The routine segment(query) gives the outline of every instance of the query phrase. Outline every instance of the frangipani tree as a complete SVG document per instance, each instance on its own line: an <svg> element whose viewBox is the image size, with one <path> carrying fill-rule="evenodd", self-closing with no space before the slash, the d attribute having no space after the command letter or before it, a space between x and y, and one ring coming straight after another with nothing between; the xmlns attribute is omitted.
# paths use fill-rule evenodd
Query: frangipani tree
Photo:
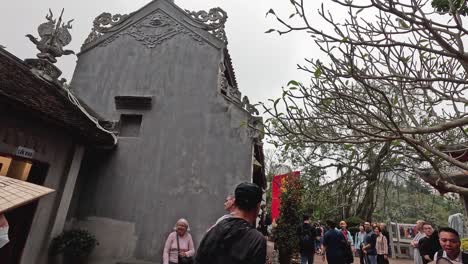
<svg viewBox="0 0 468 264"><path fill-rule="evenodd" d="M314 38L317 48L328 57L322 60L306 59L306 65L299 65L299 69L309 73L311 77L310 85L290 80L281 97L263 105L264 109L272 117L266 120L267 130L274 140L274 144L288 148L292 146L341 145L345 149L357 145L373 144L378 150L387 145L393 146L404 159L410 159L409 165L418 170L425 161L436 173L426 174L424 179L442 192L455 192L468 197L468 186L453 182L446 172L445 168L451 165L467 172L468 164L459 161L440 149L440 145L455 144L467 144L468 120L466 109L468 105L467 92L468 54L465 48L468 30L465 26L466 1L451 0L435 2L436 11L429 1L411 0L330 0L330 5L322 6L315 14L304 0L291 0L294 13L287 18L271 9L267 14L274 17L279 24L277 29L271 29L266 32L284 34L299 31ZM339 7L347 10L347 17L337 17L335 12ZM311 16L319 15L325 24L312 23Z"/></svg>

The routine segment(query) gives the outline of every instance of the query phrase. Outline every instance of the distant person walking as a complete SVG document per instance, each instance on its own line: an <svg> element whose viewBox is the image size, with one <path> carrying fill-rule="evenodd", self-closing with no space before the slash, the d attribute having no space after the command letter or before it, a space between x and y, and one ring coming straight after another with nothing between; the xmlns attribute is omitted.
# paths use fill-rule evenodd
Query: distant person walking
<svg viewBox="0 0 468 264"><path fill-rule="evenodd" d="M422 258L419 251L419 240L426 236L425 235L423 232L422 227L424 223L424 221L422 220L418 220L417 222L416 220L416 225L414 229L415 231L416 232L414 237L410 244L414 249L414 263L417 264L423 264Z"/></svg>
<svg viewBox="0 0 468 264"><path fill-rule="evenodd" d="M269 221L268 216L266 212L266 205L264 204L262 204L259 216L259 222L257 228L257 230L263 234L265 236L269 235L268 234L268 225L272 224L271 223L271 221Z"/></svg>
<svg viewBox="0 0 468 264"><path fill-rule="evenodd" d="M232 217L224 219L206 233L201 242L195 258L195 264L265 264L266 260L266 239L255 227L255 222L259 212L263 193L260 187L252 183L240 183L235 190L235 207L232 213Z"/></svg>
<svg viewBox="0 0 468 264"><path fill-rule="evenodd" d="M314 264L315 246L315 239L316 235L315 228L310 223L310 217L306 214L303 218L303 223L298 227L297 232L298 237L300 242L300 246L301 264Z"/></svg>
<svg viewBox="0 0 468 264"><path fill-rule="evenodd" d="M316 226L316 231L317 235L316 240L316 254L320 254L321 255L323 254L322 249L323 239L325 232L325 227L319 222L321 221L317 221Z"/></svg>
<svg viewBox="0 0 468 264"><path fill-rule="evenodd" d="M176 223L174 232L170 233L166 241L163 254L163 264L173 264L182 263L181 259L184 258L193 261L193 256L195 252L194 244L191 235L188 233L189 229L189 224L186 219L180 218Z"/></svg>

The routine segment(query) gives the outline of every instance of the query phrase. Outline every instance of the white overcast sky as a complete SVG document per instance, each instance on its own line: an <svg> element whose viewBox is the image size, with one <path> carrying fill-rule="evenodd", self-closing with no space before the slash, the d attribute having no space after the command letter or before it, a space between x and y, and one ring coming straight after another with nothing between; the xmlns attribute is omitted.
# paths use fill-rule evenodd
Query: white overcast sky
<svg viewBox="0 0 468 264"><path fill-rule="evenodd" d="M265 18L266 13L271 7L287 18L293 10L289 0L175 0L175 3L183 9L196 10L208 10L213 7L222 7L228 14L226 29L229 42L228 47L230 51L241 92L249 96L251 102L255 103L279 96L282 86L286 86L290 79L307 80L306 75L297 70L297 63L303 63L305 57L310 58L316 57L318 52L314 47L310 37L303 33L297 33L280 36L276 33L264 34L266 30L280 26L272 17ZM45 21L45 17L50 7L57 17L61 9L65 7L64 20L75 19L71 32L73 39L68 48L78 52L82 43L90 32L94 18L103 12L126 14L134 11L147 4L150 0L44 0L37 1L25 0L13 0L3 4L0 19L0 45L6 46L8 51L22 59L29 58L34 58L37 51L34 46L24 35L31 34L37 37L37 26ZM74 54L60 58L57 64L62 71L65 78L71 80L76 61ZM314 0L309 0L312 9L317 9L322 1Z"/></svg>

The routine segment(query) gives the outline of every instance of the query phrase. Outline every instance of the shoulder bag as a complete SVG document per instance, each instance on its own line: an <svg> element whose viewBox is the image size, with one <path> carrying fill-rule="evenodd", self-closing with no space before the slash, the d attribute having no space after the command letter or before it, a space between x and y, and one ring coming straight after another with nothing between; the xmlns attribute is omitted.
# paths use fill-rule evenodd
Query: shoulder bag
<svg viewBox="0 0 468 264"><path fill-rule="evenodd" d="M194 262L192 257L184 256L180 256L180 252L179 237L177 233L176 232L177 242L178 259L178 264L193 264L193 262Z"/></svg>

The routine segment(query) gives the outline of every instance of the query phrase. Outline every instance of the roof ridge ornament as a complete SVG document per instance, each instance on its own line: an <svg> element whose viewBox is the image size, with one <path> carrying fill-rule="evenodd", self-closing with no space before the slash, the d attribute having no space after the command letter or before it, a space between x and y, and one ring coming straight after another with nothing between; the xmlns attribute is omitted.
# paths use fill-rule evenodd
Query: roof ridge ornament
<svg viewBox="0 0 468 264"><path fill-rule="evenodd" d="M38 31L40 38L40 40L30 34L26 35L36 46L40 53L37 54L38 59L26 59L25 62L31 69L33 73L49 81L58 82L58 78L62 72L53 64L57 62L56 58L65 55L75 54L74 51L63 49L73 40L69 31L72 27L71 23L75 20L74 19L70 20L66 23L62 22L62 17L64 12L63 8L58 21L54 19L51 9L49 9L49 14L45 15L48 22L43 23L38 27Z"/></svg>
<svg viewBox="0 0 468 264"><path fill-rule="evenodd" d="M251 104L249 98L246 96L244 96L241 103L241 107L247 111L252 115L260 115L258 109L256 109L255 105Z"/></svg>
<svg viewBox="0 0 468 264"><path fill-rule="evenodd" d="M99 37L105 34L106 33L113 31L114 27L121 24L122 23L127 20L129 16L133 14L133 13L123 15L119 14L112 15L112 14L107 12L103 12L103 13L96 17L93 22L93 27L91 32L88 36L83 45L93 42Z"/></svg>
<svg viewBox="0 0 468 264"><path fill-rule="evenodd" d="M45 16L48 21L39 25L38 30L39 35L41 39L39 40L30 34L26 35L36 46L40 53L37 54L37 58L46 60L52 63L57 63L57 57L61 57L63 55L76 54L71 50L64 50L63 48L71 42L72 38L70 32L67 30L72 28L71 22L75 21L73 19L68 21L67 24L62 23L62 17L64 10L63 8L59 18L57 22L53 18L53 14L50 8L49 10L49 14Z"/></svg>
<svg viewBox="0 0 468 264"><path fill-rule="evenodd" d="M204 25L203 29L207 31L220 40L227 44L227 39L225 31L225 24L227 20L228 16L226 12L222 9L220 7L216 7L211 9L207 12L203 10L199 11L195 11L185 10L186 13L190 16L197 22Z"/></svg>

